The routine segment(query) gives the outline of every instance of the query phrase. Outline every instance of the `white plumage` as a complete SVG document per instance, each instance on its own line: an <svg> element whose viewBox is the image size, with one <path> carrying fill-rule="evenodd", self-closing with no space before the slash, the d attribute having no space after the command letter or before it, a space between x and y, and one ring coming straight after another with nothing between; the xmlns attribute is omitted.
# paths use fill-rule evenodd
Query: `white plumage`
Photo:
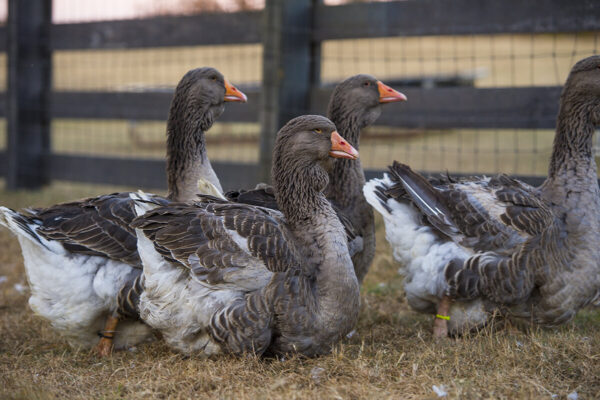
<svg viewBox="0 0 600 400"><path fill-rule="evenodd" d="M160 254L156 250L154 244L140 229L136 229L138 241L138 251L143 262L144 291L140 297L139 307L141 320L162 333L164 339L169 345L184 353L195 353L210 355L221 352L220 346L214 342L207 332L212 315L237 299L243 299L246 292L264 286L271 278L272 274L260 260L254 260L256 265L249 265L226 276L226 282L215 285L209 285L197 278L185 268L176 268ZM136 194L132 193L131 197L134 201L136 213L140 216L157 206L143 200L149 200L141 191ZM247 245L247 240L234 231L225 230L241 249L250 256ZM200 261L192 255L188 261L191 266Z"/></svg>
<svg viewBox="0 0 600 400"><path fill-rule="evenodd" d="M117 292L133 272L133 268L129 265L108 259L104 257L68 253L59 242L47 240L36 233L38 226L34 224L25 224L17 213L5 207L0 207L0 223L16 235L21 246L27 278L31 289L30 306L35 313L49 320L54 328L64 335L70 344L74 346L92 347L98 340L98 332L103 328L106 317L116 309ZM150 328L139 322L129 322L119 327L119 335L114 347L123 348L150 339L151 335Z"/></svg>
<svg viewBox="0 0 600 400"><path fill-rule="evenodd" d="M383 178L370 180L365 184L363 191L367 202L381 214L384 220L387 241L391 246L394 259L400 263L399 273L404 277L404 288L407 300L410 306L420 312L435 313L439 301L448 287L444 275L444 269L448 262L456 258L464 260L474 254L472 250L464 248L452 241L442 240L428 226L424 226L420 221L420 215L418 211L413 205L401 203L392 198L386 199L385 204L387 208L382 204L382 199L376 195L376 188L380 186L388 188L394 185L386 173ZM481 301L477 300L469 302L454 302L450 309L449 330L455 333L481 325L488 319Z"/></svg>

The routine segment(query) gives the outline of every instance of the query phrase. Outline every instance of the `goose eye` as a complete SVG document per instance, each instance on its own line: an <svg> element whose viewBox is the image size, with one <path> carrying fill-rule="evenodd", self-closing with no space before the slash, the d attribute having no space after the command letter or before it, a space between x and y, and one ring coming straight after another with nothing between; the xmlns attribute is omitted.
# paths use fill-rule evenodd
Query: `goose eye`
<svg viewBox="0 0 600 400"><path fill-rule="evenodd" d="M319 134L323 132L322 131L320 128L316 128L315 130L314 128L314 132L319 133Z"/></svg>
<svg viewBox="0 0 600 400"><path fill-rule="evenodd" d="M213 81L217 81L217 77L215 76L214 76L210 79Z"/></svg>
<svg viewBox="0 0 600 400"><path fill-rule="evenodd" d="M363 85L366 87L370 86L370 82L367 81L366 83L365 81Z"/></svg>

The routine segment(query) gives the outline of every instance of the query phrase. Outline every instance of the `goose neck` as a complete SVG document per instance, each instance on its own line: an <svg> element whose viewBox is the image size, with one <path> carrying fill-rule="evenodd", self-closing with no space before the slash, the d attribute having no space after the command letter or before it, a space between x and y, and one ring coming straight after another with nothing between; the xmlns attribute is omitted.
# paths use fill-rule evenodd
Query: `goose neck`
<svg viewBox="0 0 600 400"><path fill-rule="evenodd" d="M561 105L557 122L557 128L553 148L549 170L549 179L560 178L562 175L575 174L575 177L582 177L586 175L596 179L596 168L593 156L593 142L594 126L584 105L580 103L569 103Z"/></svg>
<svg viewBox="0 0 600 400"><path fill-rule="evenodd" d="M353 206L357 199L363 198L362 193L362 187L365 182L364 174L360 160L340 159L336 159L329 174L329 184L326 190L327 198L332 199L340 208L345 209ZM359 149L360 135L361 125L359 117L353 113L349 113L341 117L336 117L332 114L332 120L336 125L338 131L354 148Z"/></svg>
<svg viewBox="0 0 600 400"><path fill-rule="evenodd" d="M212 126L213 120L210 116L210 109L200 113L196 110L193 114L190 112L174 112L172 108L167 127L167 164L168 198L177 201L188 201L193 200L198 192L198 179L203 178L210 182L218 189L222 191L220 183L208 159L206 152L205 131ZM198 113L200 118L196 119L189 117Z"/></svg>
<svg viewBox="0 0 600 400"><path fill-rule="evenodd" d="M323 193L323 189L327 186L328 181L328 177L326 173L320 165L303 161L294 161L289 159L284 163L287 165L276 165L279 163L274 163L273 174L275 193L278 206L285 216L289 225L294 228L298 225L303 225L307 222L315 222L331 208Z"/></svg>

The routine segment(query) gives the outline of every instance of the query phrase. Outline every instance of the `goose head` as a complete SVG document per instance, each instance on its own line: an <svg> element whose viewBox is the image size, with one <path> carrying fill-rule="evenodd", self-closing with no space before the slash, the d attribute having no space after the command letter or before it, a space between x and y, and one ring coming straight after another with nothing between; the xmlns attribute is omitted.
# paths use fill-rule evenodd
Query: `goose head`
<svg viewBox="0 0 600 400"><path fill-rule="evenodd" d="M301 168L307 179L313 183L312 187L320 191L324 189L328 182L326 171L330 168L332 158L358 159L358 152L344 138L339 135L333 122L323 116L313 115L305 115L290 120L278 133L274 149L273 176L275 181L281 181L283 176L297 172Z"/></svg>
<svg viewBox="0 0 600 400"><path fill-rule="evenodd" d="M563 111L569 112L576 110L580 111L589 116L589 122L595 126L600 126L600 55L594 55L579 61L573 66L565 84L561 100Z"/></svg>
<svg viewBox="0 0 600 400"><path fill-rule="evenodd" d="M210 67L203 67L188 71L180 81L175 91L174 97L171 106L170 118L176 118L181 121L186 121L190 126L197 127L204 131L210 128L216 119L224 112L225 102L246 102L247 98L245 94L228 82L222 74L214 68Z"/></svg>
<svg viewBox="0 0 600 400"><path fill-rule="evenodd" d="M346 119L350 122L357 123L359 128L363 128L375 122L381 113L381 104L403 101L407 101L407 97L403 94L386 85L371 75L363 74L359 74L351 77L338 84L333 93L329 105L329 116L339 124L339 119Z"/></svg>

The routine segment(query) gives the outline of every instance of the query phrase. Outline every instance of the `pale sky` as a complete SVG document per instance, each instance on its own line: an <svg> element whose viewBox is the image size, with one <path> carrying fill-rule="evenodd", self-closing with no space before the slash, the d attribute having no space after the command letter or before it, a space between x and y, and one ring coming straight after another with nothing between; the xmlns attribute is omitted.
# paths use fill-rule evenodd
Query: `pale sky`
<svg viewBox="0 0 600 400"><path fill-rule="evenodd" d="M53 0L53 22L57 23L84 22L105 20L138 18L142 16L155 14L160 10L175 10L190 0ZM8 0L0 1L0 20L6 20ZM236 0L218 0L224 9L233 8ZM326 4L334 5L346 2L348 0L325 0ZM258 9L264 7L264 0L252 0Z"/></svg>
<svg viewBox="0 0 600 400"><path fill-rule="evenodd" d="M118 19L129 19L156 13L159 10L175 10L190 0L53 0L53 22L58 23L83 22ZM0 1L0 20L6 20L8 0ZM232 0L219 0L225 9L229 8L235 4ZM264 6L264 0L252 0L259 7Z"/></svg>

